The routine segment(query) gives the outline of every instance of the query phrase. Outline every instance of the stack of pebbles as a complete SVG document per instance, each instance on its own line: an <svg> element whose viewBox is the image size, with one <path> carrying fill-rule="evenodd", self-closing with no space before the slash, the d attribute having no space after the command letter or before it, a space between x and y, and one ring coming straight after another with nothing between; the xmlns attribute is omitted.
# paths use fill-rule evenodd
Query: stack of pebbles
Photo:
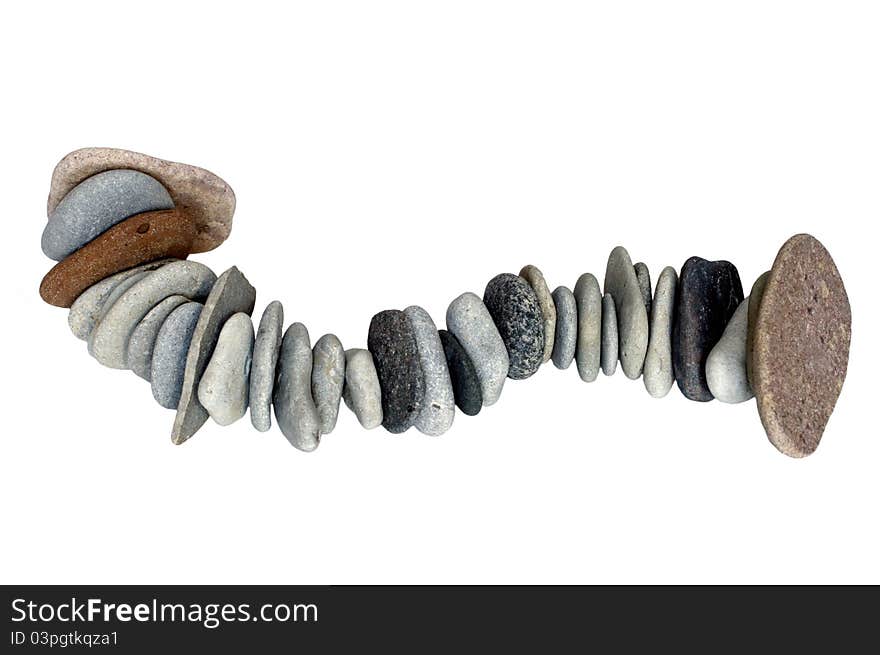
<svg viewBox="0 0 880 655"><path fill-rule="evenodd" d="M342 399L363 426L401 434L412 427L427 435L441 435L452 425L456 407L471 417L500 398L506 379L528 379L547 361L564 370L573 364L584 383L616 372L618 361L626 378L642 379L650 396L665 397L675 382L688 400L740 403L755 397L769 439L782 453L799 458L815 451L840 392L847 369L851 324L849 301L837 268L826 250L812 235L798 234L784 243L771 269L758 278L746 297L735 265L691 256L679 270L663 268L653 292L647 265L633 262L624 247L611 250L602 288L594 275L585 272L571 289L561 285L551 293L541 271L533 265L491 278L481 297L469 291L452 300L442 330L420 306L382 311L371 319L365 348L345 349L335 334L324 335L312 346L307 328L300 322L284 328L283 306L277 300L266 305L256 330L251 318L257 291L235 266L220 275L186 257L218 247L229 235L236 200L230 186L208 171L123 150L90 148L69 153L53 171L43 252L58 263L45 277L39 290L46 303L68 308L72 333L88 343L89 354L106 366L130 370L150 382L156 402L177 412L172 433L173 443L184 443L210 418L226 426L249 414L256 430L269 431L273 413L282 432L295 447L310 452L335 426Z"/></svg>

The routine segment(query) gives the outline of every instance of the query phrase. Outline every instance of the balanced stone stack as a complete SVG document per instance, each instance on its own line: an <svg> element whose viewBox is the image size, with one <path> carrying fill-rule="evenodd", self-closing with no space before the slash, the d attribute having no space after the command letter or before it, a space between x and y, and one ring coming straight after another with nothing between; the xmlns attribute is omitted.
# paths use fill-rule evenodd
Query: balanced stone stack
<svg viewBox="0 0 880 655"><path fill-rule="evenodd" d="M367 430L383 425L391 434L415 429L427 435L441 435L452 426L456 407L468 417L499 401L506 379L528 379L548 360L562 370L574 363L584 383L616 373L618 361L626 378L642 378L649 395L660 399L677 383L685 399L741 403L754 397L770 441L787 456L802 457L816 450L846 375L851 327L850 303L838 271L826 249L814 237L800 233L784 244L770 270L758 278L747 298L734 264L691 257L680 269L663 268L652 295L649 268L617 246L608 257L603 286L590 272L579 277L573 291L562 285L551 292L541 271L532 265L491 278L482 295L464 292L448 305L444 330L419 306L381 311L370 321L365 348L346 349L334 334L325 334L312 345L306 325L295 322L285 329L282 303L270 301L254 330L255 289L235 266L219 275L187 257L218 247L230 234L236 198L227 183L206 170L122 150L91 147L68 154L54 169L42 245L45 254L58 262L40 283L40 294L49 304L69 308L69 326L95 359L109 367L131 370L149 382L158 405L177 410L171 438L178 445L194 435L210 416L218 425L230 425L250 411L251 424L259 431L270 430L273 411L280 430L295 448L311 452L335 427L342 400Z"/></svg>

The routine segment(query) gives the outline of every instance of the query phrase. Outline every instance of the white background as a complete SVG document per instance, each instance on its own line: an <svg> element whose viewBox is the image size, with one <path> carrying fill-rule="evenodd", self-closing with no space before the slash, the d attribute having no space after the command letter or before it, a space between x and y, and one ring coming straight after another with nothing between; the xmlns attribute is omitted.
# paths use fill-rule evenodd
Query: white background
<svg viewBox="0 0 880 655"><path fill-rule="evenodd" d="M256 3L12 3L1 10L3 230L3 429L0 462L0 581L7 583L195 583L880 582L878 509L880 440L876 428L878 175L880 171L880 22L876 3L764 2L729 3ZM258 288L257 316L274 297L284 301L286 322L306 322L313 340L333 330L347 347L364 346L370 317L379 310L421 303L441 325L448 301L465 290L481 293L490 277L534 262L555 288L590 270L601 279L610 248L621 243L656 274L692 255L735 262L747 291L787 237L802 230L818 236L832 252L848 287L854 322L850 369L842 395L817 454L805 460L790 460L769 445L752 402L736 406L686 401L676 389L659 401L621 374L589 384L548 364L528 381L508 381L500 401L473 419L459 414L450 433L440 438L362 430L348 409L314 454L295 451L277 430L257 434L247 417L228 429L209 423L183 447L169 442L173 413L158 408L144 380L99 366L67 329L66 311L41 303L37 284L52 264L39 250L50 173L64 153L83 146L118 146L203 166L227 179L239 198L232 236L219 250L193 257L220 272L236 263Z"/></svg>

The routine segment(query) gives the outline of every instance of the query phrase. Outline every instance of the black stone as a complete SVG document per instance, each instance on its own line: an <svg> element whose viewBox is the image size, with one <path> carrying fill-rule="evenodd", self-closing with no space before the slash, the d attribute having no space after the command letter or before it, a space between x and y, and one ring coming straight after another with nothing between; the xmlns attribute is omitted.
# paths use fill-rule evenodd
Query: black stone
<svg viewBox="0 0 880 655"><path fill-rule="evenodd" d="M445 355L453 389L456 404L463 413L470 416L478 415L482 407L482 389L473 362L457 338L446 330L442 329L438 331Z"/></svg>
<svg viewBox="0 0 880 655"><path fill-rule="evenodd" d="M402 433L412 426L423 404L425 391L425 381L414 331L404 312L396 310L386 310L375 315L371 321L368 334L367 346L374 359L382 394L383 426L391 433Z"/></svg>
<svg viewBox="0 0 880 655"><path fill-rule="evenodd" d="M706 382L705 363L711 350L721 338L725 327L743 298L743 290L736 266L726 261L710 261L697 257L691 257L683 265L679 279L676 302L676 314L672 337L672 356L675 379L684 396L694 401L709 401L714 398Z"/></svg>
<svg viewBox="0 0 880 655"><path fill-rule="evenodd" d="M543 360L544 339L543 316L536 295L530 285L521 276L505 273L493 278L487 285L483 300L506 346L510 362L508 376L512 379L526 379L536 372Z"/></svg>

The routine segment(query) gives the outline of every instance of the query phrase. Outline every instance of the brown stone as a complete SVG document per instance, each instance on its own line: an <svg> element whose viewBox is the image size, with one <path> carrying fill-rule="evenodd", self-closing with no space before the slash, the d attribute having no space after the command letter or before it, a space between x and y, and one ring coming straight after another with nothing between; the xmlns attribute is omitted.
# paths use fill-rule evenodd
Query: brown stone
<svg viewBox="0 0 880 655"><path fill-rule="evenodd" d="M793 457L804 457L816 449L842 388L847 369L851 331L851 310L844 284L830 255L818 240L808 234L799 234L788 240L780 249L766 282L755 326L753 360L754 389L759 413L769 439L782 453Z"/></svg>
<svg viewBox="0 0 880 655"><path fill-rule="evenodd" d="M47 303L61 307L69 307L82 292L99 281L114 274L158 259L169 258L185 259L190 253L195 235L195 224L188 214L178 208L137 214L117 224L54 266L43 279L40 286L40 295Z"/></svg>
<svg viewBox="0 0 880 655"><path fill-rule="evenodd" d="M176 207L189 213L195 222L197 233L190 252L197 253L211 250L219 245L229 236L236 202L232 189L220 178L207 170L186 164L167 161L136 152L112 148L86 148L70 152L58 163L53 172L47 208L50 214L68 192L85 179L103 171L115 169L133 169L152 176L165 186L172 198Z"/></svg>

